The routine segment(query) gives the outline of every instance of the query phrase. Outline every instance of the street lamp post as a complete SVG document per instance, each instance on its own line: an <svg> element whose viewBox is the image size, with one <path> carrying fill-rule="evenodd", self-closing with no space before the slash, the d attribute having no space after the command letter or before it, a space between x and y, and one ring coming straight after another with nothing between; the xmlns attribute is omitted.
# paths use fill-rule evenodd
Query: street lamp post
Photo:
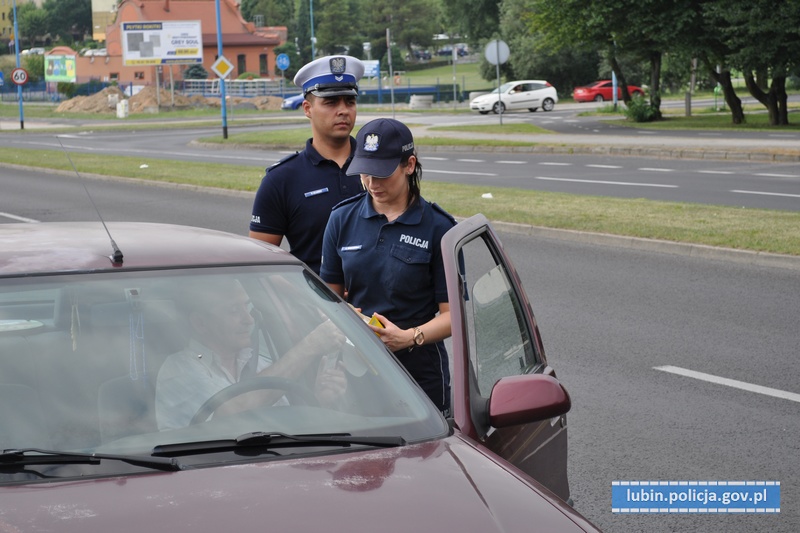
<svg viewBox="0 0 800 533"><path fill-rule="evenodd" d="M311 59L314 60L316 53L315 49L316 39L314 35L314 29L313 6L313 0L309 0L310 8L310 24L311 46Z"/></svg>

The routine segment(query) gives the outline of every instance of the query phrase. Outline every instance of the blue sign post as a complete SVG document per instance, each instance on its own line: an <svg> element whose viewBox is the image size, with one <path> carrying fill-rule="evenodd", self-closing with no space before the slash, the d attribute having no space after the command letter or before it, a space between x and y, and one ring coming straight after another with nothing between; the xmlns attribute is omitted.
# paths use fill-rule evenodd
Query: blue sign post
<svg viewBox="0 0 800 533"><path fill-rule="evenodd" d="M226 83L226 81L223 77L220 81L221 97L221 107L223 134L223 139L228 139L227 114ZM218 58L223 58L223 46L221 26L220 7L220 0L215 0L216 20L217 41L218 49Z"/></svg>
<svg viewBox="0 0 800 533"><path fill-rule="evenodd" d="M284 53L280 53L276 58L276 64L277 68L281 70L282 75L281 86L281 95L283 99L285 97L284 92L285 81L284 80L284 71L287 70L290 64L290 59L288 55Z"/></svg>
<svg viewBox="0 0 800 533"><path fill-rule="evenodd" d="M14 45L16 60L16 66L19 70L20 66L19 41L19 36L17 20L17 15L16 0L13 0L13 15L14 19L13 23L14 27ZM22 86L18 83L17 90L19 107L20 125L21 130L24 130L24 118L23 105Z"/></svg>

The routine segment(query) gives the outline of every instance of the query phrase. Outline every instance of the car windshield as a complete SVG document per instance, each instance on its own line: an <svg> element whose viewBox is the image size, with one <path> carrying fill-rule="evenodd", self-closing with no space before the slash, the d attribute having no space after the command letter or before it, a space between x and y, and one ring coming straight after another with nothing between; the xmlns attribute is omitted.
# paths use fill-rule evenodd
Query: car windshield
<svg viewBox="0 0 800 533"><path fill-rule="evenodd" d="M392 438L388 442L415 442L448 434L447 423L361 318L306 269L296 265L263 265L259 266L71 274L0 279L0 450L44 449L50 451L105 454L150 455L157 447L239 438L243 435L345 435L363 437L355 446L370 446L370 437ZM69 465L69 474L58 473L56 477L84 476L93 465ZM278 455L313 452L306 442L291 451L284 443ZM0 483L19 478L19 471L0 468ZM126 462L117 462L110 473L132 467Z"/></svg>

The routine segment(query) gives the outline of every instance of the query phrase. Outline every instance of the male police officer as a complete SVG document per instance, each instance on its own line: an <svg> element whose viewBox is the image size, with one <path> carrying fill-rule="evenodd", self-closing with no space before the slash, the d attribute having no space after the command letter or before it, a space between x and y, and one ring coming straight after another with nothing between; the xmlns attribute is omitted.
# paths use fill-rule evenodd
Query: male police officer
<svg viewBox="0 0 800 533"><path fill-rule="evenodd" d="M306 263L316 272L320 270L323 234L332 207L341 201L361 192L360 176L347 176L347 170L355 148L355 139L350 135L355 124L358 83L364 72L364 64L354 57L339 55L320 58L302 67L295 76L294 83L304 91L303 109L311 124L312 134L303 151L293 154L268 168L255 197L250 225L249 236L278 246L286 235L291 253Z"/></svg>

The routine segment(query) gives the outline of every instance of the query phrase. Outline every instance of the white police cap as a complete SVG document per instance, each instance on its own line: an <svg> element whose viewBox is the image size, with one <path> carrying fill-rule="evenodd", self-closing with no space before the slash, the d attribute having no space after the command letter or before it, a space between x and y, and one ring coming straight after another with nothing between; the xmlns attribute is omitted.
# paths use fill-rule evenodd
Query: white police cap
<svg viewBox="0 0 800 533"><path fill-rule="evenodd" d="M337 55L333 56L326 56L315 60L303 66L294 77L294 84L303 89L303 95L311 93L318 97L349 96L356 96L358 92L358 82L363 75L365 68L361 60L347 55Z"/></svg>

